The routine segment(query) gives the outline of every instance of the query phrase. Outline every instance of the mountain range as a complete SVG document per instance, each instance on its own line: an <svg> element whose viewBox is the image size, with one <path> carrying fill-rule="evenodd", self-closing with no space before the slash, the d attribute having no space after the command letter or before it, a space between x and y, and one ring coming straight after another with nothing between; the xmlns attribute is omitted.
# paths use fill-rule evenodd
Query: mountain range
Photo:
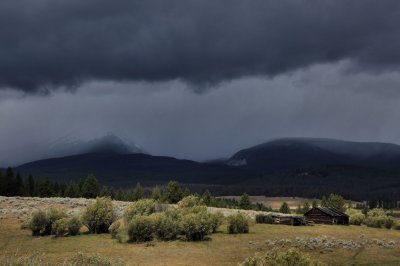
<svg viewBox="0 0 400 266"><path fill-rule="evenodd" d="M284 138L271 141L239 151L229 159L200 162L146 154L137 147L133 148L116 137L108 137L85 144L83 148L73 148L81 153L31 162L15 167L16 171L24 175L31 173L35 176L46 177L60 181L74 180L85 177L90 173L95 174L102 183L117 186L132 186L137 182L144 184L163 184L171 180L176 180L184 184L198 188L208 188L219 194L237 194L246 191L253 194L261 194L279 196L310 196L315 197L334 192L356 199L361 199L385 196L391 199L400 199L400 146L395 144L368 142L357 142L318 138Z"/></svg>

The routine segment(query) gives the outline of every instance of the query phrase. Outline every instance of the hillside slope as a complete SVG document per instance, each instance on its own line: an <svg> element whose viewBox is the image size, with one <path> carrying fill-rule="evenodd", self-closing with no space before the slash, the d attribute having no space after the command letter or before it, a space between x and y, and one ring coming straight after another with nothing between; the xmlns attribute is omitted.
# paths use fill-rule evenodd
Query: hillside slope
<svg viewBox="0 0 400 266"><path fill-rule="evenodd" d="M36 176L45 176L57 180L63 180L84 178L89 174L94 174L99 178L101 182L116 185L132 185L139 181L142 182L166 182L170 180L176 180L185 183L199 183L212 184L229 183L246 176L244 171L227 166L210 164L204 164L188 160L181 160L170 157L160 156L153 156L145 154L127 154L91 153L36 161L18 166L15 170L25 175L30 173Z"/></svg>
<svg viewBox="0 0 400 266"><path fill-rule="evenodd" d="M331 165L363 166L381 168L400 168L400 146L395 144L381 143L356 142L328 139L300 138L286 138L272 141L246 149L239 151L228 160L227 164L230 165L253 170L263 173L270 173L276 171L308 167L317 167Z"/></svg>

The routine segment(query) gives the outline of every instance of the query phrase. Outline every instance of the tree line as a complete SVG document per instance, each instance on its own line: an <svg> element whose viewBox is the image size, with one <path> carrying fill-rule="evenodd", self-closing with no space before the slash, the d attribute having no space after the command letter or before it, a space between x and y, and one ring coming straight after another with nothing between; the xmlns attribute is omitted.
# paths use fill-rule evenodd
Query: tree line
<svg viewBox="0 0 400 266"><path fill-rule="evenodd" d="M133 189L125 189L102 185L100 184L95 176L91 174L85 178L77 181L61 182L52 181L46 178L35 178L31 175L24 179L19 173L15 174L12 168L7 168L4 174L0 173L0 196L18 196L41 197L55 197L84 198L109 197L115 200L126 201L136 201L145 198L151 198L161 202L176 203L185 197L191 195L199 196L207 206L222 208L251 209L256 210L269 211L272 209L260 203L252 204L248 195L244 193L239 200L228 198L221 198L213 196L209 190L206 190L200 195L191 192L188 187L182 187L177 181L171 181L164 187L156 186L151 189L144 189L139 182Z"/></svg>

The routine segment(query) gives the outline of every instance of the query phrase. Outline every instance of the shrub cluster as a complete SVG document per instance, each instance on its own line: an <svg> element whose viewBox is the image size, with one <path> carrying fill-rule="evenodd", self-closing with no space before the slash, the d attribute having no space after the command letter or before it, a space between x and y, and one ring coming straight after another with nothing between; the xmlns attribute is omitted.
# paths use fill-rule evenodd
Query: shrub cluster
<svg viewBox="0 0 400 266"><path fill-rule="evenodd" d="M302 266L324 266L325 264L321 262L312 259L298 250L293 248L286 251L279 251L275 249L261 256L248 257L239 265L244 266L262 266L266 265L283 266L295 265Z"/></svg>
<svg viewBox="0 0 400 266"><path fill-rule="evenodd" d="M359 225L364 224L369 227L380 228L385 228L390 229L395 227L395 222L393 218L386 215L385 211L383 209L377 208L371 210L367 212L367 215L364 215L361 211L350 208L346 210L346 214L349 215L349 223L355 225Z"/></svg>
<svg viewBox="0 0 400 266"><path fill-rule="evenodd" d="M136 216L141 215L149 215L155 212L156 208L156 203L154 200L150 199L143 199L132 203L127 207L124 213L124 217L126 221L130 221L131 220Z"/></svg>
<svg viewBox="0 0 400 266"><path fill-rule="evenodd" d="M271 224L275 223L274 222L274 218L270 215L261 214L257 214L256 217L256 223Z"/></svg>
<svg viewBox="0 0 400 266"><path fill-rule="evenodd" d="M128 241L129 242L140 242L151 241L153 238L154 228L154 219L149 216L139 215L132 218L127 227Z"/></svg>
<svg viewBox="0 0 400 266"><path fill-rule="evenodd" d="M166 241L172 240L176 239L180 232L180 228L179 221L173 218L175 217L171 215L170 216L171 212L167 212L167 213L163 215L159 215L155 216L154 221L155 229L155 233L158 239Z"/></svg>
<svg viewBox="0 0 400 266"><path fill-rule="evenodd" d="M369 211L368 211L366 219L364 220L364 224L369 227L381 228L385 228L389 229L393 227L395 223L394 219L391 217L387 216L383 209L376 208Z"/></svg>
<svg viewBox="0 0 400 266"><path fill-rule="evenodd" d="M197 241L202 240L208 235L215 232L222 223L224 218L221 213L212 214L208 212L207 207L203 205L200 199L194 196L188 196L180 201L177 208L171 208L162 213L155 212L156 208L155 202L151 200L140 200L128 206L124 214L123 222L118 221L110 225L109 230L113 237L119 239L122 243L126 237L126 242L141 242L150 241L155 237L160 240L168 241L177 239L180 235L189 241Z"/></svg>
<svg viewBox="0 0 400 266"><path fill-rule="evenodd" d="M115 216L112 203L111 198L97 198L95 204L88 206L82 216L82 221L84 225L88 228L90 233L97 233L95 234L103 233L107 233L110 226L115 220Z"/></svg>
<svg viewBox="0 0 400 266"><path fill-rule="evenodd" d="M346 210L346 213L349 217L349 223L355 225L360 225L364 222L365 218L365 216L361 211L351 208L350 208Z"/></svg>
<svg viewBox="0 0 400 266"><path fill-rule="evenodd" d="M393 224L394 226L394 222L393 218L386 216L373 216L371 217L367 217L364 222L368 227L382 228L384 227L388 229L392 228Z"/></svg>
<svg viewBox="0 0 400 266"><path fill-rule="evenodd" d="M192 195L191 195L184 198L177 203L179 209L180 208L188 208L201 205L205 205L202 199L199 197Z"/></svg>
<svg viewBox="0 0 400 266"><path fill-rule="evenodd" d="M241 213L237 213L228 217L228 232L229 234L248 233L249 231L249 217L246 215Z"/></svg>
<svg viewBox="0 0 400 266"><path fill-rule="evenodd" d="M195 241L204 240L205 236L211 234L213 229L209 213L205 212L198 212L196 213L189 213L183 216L180 224L182 233L188 241Z"/></svg>
<svg viewBox="0 0 400 266"><path fill-rule="evenodd" d="M71 218L68 218L65 212L61 210L55 209L51 209L47 212L40 210L33 213L28 225L32 232L32 236L41 236L54 234L55 236L75 235L79 234L79 232L81 225L80 219L75 217Z"/></svg>

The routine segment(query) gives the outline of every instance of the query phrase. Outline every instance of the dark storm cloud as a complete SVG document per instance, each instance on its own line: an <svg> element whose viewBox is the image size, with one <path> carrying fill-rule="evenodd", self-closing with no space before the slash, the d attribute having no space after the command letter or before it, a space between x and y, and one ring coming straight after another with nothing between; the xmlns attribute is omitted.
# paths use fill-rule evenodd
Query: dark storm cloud
<svg viewBox="0 0 400 266"><path fill-rule="evenodd" d="M255 0L250 1L234 0L207 1L203 0L145 0L113 0L2 0L0 4L0 87L20 89L26 91L44 91L59 87L73 88L84 81L97 80L132 81L156 81L181 79L201 86L248 75L274 75L317 63L349 59L358 67L375 70L398 68L400 60L400 0L358 0L353 1L341 0L281 0L277 1Z"/></svg>

